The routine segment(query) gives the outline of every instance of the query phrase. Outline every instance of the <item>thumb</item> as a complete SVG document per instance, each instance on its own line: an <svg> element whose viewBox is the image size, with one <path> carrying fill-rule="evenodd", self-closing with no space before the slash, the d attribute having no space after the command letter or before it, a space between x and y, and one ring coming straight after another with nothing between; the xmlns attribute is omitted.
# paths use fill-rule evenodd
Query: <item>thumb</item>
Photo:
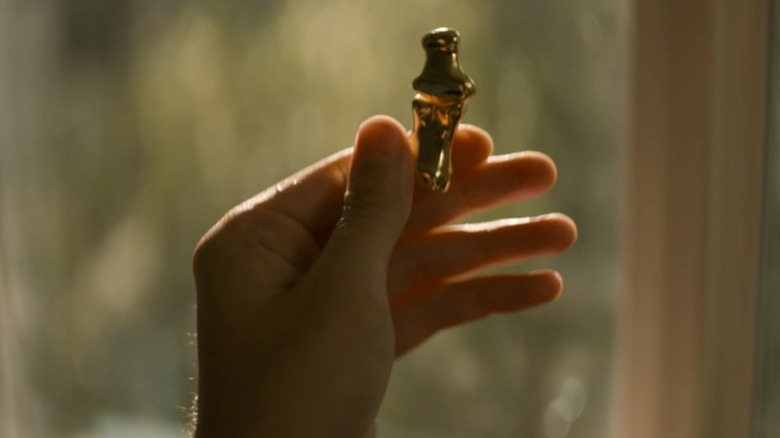
<svg viewBox="0 0 780 438"><path fill-rule="evenodd" d="M358 131L348 178L342 216L327 245L323 254L355 267L365 263L387 265L394 247L404 227L411 208L414 181L411 149L403 127L391 117L377 116L364 122Z"/></svg>
<svg viewBox="0 0 780 438"><path fill-rule="evenodd" d="M318 394L323 397L308 398L319 403L315 419L305 424L331 424L330 429L344 431L331 436L359 436L376 416L390 376L394 355L394 335L386 287L388 266L391 253L404 227L411 208L414 178L411 149L404 130L399 123L389 117L374 117L363 123L358 131L348 177L342 215L317 261L290 293L279 295L280 299L290 300L292 310L286 313L285 324L294 324L287 334L286 345L295 347L278 349L294 356L287 361L296 377L290 380L306 394ZM295 373L304 363L315 372ZM345 425L355 429L346 432Z"/></svg>

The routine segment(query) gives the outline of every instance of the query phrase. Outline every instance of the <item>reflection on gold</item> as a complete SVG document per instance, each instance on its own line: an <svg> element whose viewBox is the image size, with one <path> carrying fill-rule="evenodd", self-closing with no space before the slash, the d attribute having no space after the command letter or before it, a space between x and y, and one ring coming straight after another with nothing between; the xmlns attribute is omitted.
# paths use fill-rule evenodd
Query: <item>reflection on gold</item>
<svg viewBox="0 0 780 438"><path fill-rule="evenodd" d="M458 48L459 34L455 29L438 28L424 35L422 42L427 58L422 72L413 82L413 88L418 92L413 99L414 129L411 139L413 149L417 154L417 173L421 182L427 187L436 191L444 191L448 187L452 170L450 158L452 141L458 125L463 116L466 102L477 90L474 81L462 72L458 59Z"/></svg>

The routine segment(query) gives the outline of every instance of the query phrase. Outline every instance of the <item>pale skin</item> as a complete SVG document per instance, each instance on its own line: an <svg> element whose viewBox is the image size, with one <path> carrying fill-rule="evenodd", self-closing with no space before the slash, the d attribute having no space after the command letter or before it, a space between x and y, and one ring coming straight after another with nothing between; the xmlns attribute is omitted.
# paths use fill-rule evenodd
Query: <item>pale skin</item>
<svg viewBox="0 0 780 438"><path fill-rule="evenodd" d="M453 144L453 179L447 193L431 193L414 184L413 156L404 127L391 118L379 116L362 123L353 147L316 163L231 210L202 238L195 251L194 263L198 308L199 394L196 437L373 437L374 422L388 383L394 361L441 330L500 313L515 312L555 300L562 291L562 277L553 270L501 275L479 274L482 268L555 254L569 248L576 239L576 226L562 213L522 219L510 218L483 224L452 225L468 215L541 194L552 186L557 176L553 162L542 153L526 152L494 157L490 135L474 126L460 126Z"/></svg>

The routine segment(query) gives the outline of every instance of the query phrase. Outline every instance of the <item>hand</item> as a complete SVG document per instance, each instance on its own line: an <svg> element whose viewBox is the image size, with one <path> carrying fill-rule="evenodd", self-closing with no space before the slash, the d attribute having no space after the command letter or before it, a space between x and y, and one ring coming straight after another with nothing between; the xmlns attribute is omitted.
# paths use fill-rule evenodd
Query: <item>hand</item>
<svg viewBox="0 0 780 438"><path fill-rule="evenodd" d="M463 274L489 266L552 254L568 248L577 237L574 222L561 214L467 225L446 225L466 215L541 193L553 185L556 175L553 162L541 153L526 152L491 158L492 143L486 132L464 125L457 132L453 149L453 179L449 191L437 194L414 188L413 156L403 126L388 117L373 117L360 126L354 149L344 150L302 171L233 209L206 234L196 248L194 262L198 306L199 394L197 437L363 437L371 428L387 385L393 361L441 329L502 312L512 312L554 300L563 288L560 276L554 271L462 278Z"/></svg>

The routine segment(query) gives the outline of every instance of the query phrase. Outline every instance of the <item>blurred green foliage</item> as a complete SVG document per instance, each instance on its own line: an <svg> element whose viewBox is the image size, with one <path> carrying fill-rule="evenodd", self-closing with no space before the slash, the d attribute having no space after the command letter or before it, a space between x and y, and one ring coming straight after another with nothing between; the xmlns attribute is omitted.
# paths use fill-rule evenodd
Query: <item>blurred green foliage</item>
<svg viewBox="0 0 780 438"><path fill-rule="evenodd" d="M557 304L518 315L491 318L471 327L440 334L426 346L398 363L380 419L380 437L601 437L607 434L617 265L616 253L619 144L624 96L624 3L617 0L369 1L348 0L184 1L19 0L0 3L0 242L4 275L0 299L0 333L8 378L3 379L0 432L16 436L179 436L195 388L194 303L189 261L195 242L227 209L300 168L350 144L358 125L371 114L388 113L410 126L411 79L419 73L424 56L418 41L424 32L441 25L461 31L463 69L477 80L479 92L469 105L466 122L478 124L493 134L497 154L534 148L550 154L559 166L559 184L550 194L471 219L565 211L579 223L580 241L572 251L556 258L502 269L519 271L548 265L560 270L568 284Z"/></svg>

